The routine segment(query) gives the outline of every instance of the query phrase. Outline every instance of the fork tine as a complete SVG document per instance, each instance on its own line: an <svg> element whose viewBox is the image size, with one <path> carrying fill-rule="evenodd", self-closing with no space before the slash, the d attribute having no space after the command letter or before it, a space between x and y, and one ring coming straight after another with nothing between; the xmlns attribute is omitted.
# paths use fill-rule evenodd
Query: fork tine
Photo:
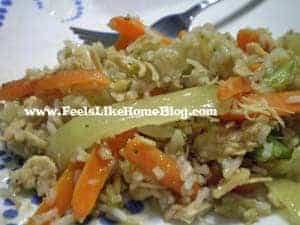
<svg viewBox="0 0 300 225"><path fill-rule="evenodd" d="M118 34L116 33L102 32L95 31L79 28L74 27L70 27L70 28L73 32L79 36L79 38L90 44L91 43L99 41L103 43L104 46L110 46L114 44L118 37Z"/></svg>
<svg viewBox="0 0 300 225"><path fill-rule="evenodd" d="M83 28L70 27L70 28L74 33L79 34L85 34L92 35L96 35L100 33L101 33L103 32L92 31L94 30L81 29Z"/></svg>
<svg viewBox="0 0 300 225"><path fill-rule="evenodd" d="M81 34L77 36L79 37L79 38L84 41L85 44L92 45L93 43L100 42L106 47L112 46L114 43L115 42L109 39L108 40L104 39L100 39L97 37L92 36L83 34Z"/></svg>
<svg viewBox="0 0 300 225"><path fill-rule="evenodd" d="M102 41L100 39L94 36L83 34L77 34L80 39L85 40L91 40L95 42L98 41Z"/></svg>
<svg viewBox="0 0 300 225"><path fill-rule="evenodd" d="M107 32L102 32L90 30L80 28L72 27L70 28L74 33L79 34L84 34L93 36L98 37L103 37L116 39L118 35L117 33Z"/></svg>

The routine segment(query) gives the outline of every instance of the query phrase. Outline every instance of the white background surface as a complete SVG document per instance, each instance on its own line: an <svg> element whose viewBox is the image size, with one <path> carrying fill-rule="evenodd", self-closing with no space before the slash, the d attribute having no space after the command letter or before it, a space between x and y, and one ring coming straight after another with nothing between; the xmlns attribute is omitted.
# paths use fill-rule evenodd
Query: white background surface
<svg viewBox="0 0 300 225"><path fill-rule="evenodd" d="M46 65L52 66L56 64L56 53L63 46L62 41L68 39L78 41L69 29L69 25L101 30L108 30L106 24L112 16L129 14L139 15L146 24L150 24L163 15L171 13L183 11L198 1L194 0L83 0L84 10L83 16L79 19L72 22L62 23L62 19L71 15L75 12L73 0L46 0L42 1L44 5L43 10L38 10L33 0L14 0L12 6L8 8L5 21L4 26L0 28L0 81L2 82L22 77L26 68L35 67L42 67ZM275 36L279 36L289 29L300 31L300 0L261 0L261 2L257 7L220 28L221 31L227 31L235 34L240 27L268 27ZM250 0L223 0L223 1L203 12L194 20L193 27L208 22L215 24L223 20L233 13L242 6L248 3ZM258 224L286 224L275 216L263 220ZM151 224L158 224L154 218L155 222L147 221ZM221 224L220 220L217 224Z"/></svg>

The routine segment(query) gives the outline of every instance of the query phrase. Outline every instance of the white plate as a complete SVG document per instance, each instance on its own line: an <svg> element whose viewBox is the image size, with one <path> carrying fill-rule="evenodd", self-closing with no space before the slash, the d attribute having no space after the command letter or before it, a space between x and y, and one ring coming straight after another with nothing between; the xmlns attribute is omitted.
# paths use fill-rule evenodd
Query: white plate
<svg viewBox="0 0 300 225"><path fill-rule="evenodd" d="M79 41L68 28L72 26L103 30L108 30L106 24L112 16L130 14L140 16L146 24L150 24L162 16L170 13L179 12L198 2L198 0L126 0L12 0L0 0L0 82L6 81L22 77L26 68L52 66L56 64L56 53L63 45L63 40L69 39L75 41ZM236 18L227 22L220 30L235 33L240 27L267 27L277 36L290 29L300 31L299 15L300 1L296 0L260 0L260 4L253 9ZM36 209L36 198L28 195L22 202L21 208L17 209L9 200L0 198L0 223L9 225L20 224ZM199 15L194 21L193 26L210 22L215 24L229 17L241 7L247 4L250 0L224 0ZM7 163L12 167L12 162L3 162L11 159L0 150L0 187L5 187L7 182L9 169L3 168ZM156 215L147 212L137 215L143 219L143 224L166 224ZM278 225L287 223L275 215L262 219L257 223L262 225L271 224ZM208 220L218 224L239 224L220 218L210 216ZM93 223L97 224L106 222L97 218Z"/></svg>

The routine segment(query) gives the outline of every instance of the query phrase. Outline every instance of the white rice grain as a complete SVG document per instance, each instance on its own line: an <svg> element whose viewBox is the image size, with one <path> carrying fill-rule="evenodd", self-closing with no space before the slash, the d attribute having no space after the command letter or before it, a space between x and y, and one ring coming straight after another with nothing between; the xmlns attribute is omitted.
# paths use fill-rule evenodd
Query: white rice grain
<svg viewBox="0 0 300 225"><path fill-rule="evenodd" d="M32 218L34 222L35 225L41 225L48 221L58 218L58 211L55 207L55 209L53 209L41 214L33 216Z"/></svg>
<svg viewBox="0 0 300 225"><path fill-rule="evenodd" d="M291 104L295 104L300 103L300 96L289 96L286 101L286 103Z"/></svg>
<svg viewBox="0 0 300 225"><path fill-rule="evenodd" d="M240 166L242 162L242 158L240 157L232 158L231 157L221 160L222 170L224 178L230 178L234 173Z"/></svg>
<svg viewBox="0 0 300 225"><path fill-rule="evenodd" d="M53 225L71 225L75 223L75 220L72 214L68 214L56 220L52 223L50 224Z"/></svg>
<svg viewBox="0 0 300 225"><path fill-rule="evenodd" d="M101 145L101 149L100 147L98 153L100 157L106 160L113 159L112 153L111 153L110 149L106 148L108 147L102 146Z"/></svg>
<svg viewBox="0 0 300 225"><path fill-rule="evenodd" d="M163 178L165 175L164 171L158 166L154 167L156 168L153 168L152 172L153 172L157 179L159 180L163 179Z"/></svg>

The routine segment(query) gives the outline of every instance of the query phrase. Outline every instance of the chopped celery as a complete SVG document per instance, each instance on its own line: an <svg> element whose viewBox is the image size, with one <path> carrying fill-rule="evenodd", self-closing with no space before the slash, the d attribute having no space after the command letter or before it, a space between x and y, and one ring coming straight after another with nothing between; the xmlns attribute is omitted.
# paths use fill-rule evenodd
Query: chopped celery
<svg viewBox="0 0 300 225"><path fill-rule="evenodd" d="M271 199L278 204L279 204L279 207L284 207L283 211L286 215L285 216L290 220L291 224L296 225L300 225L300 191L299 193L300 187L300 183L284 179L280 179L267 183L266 184L269 189Z"/></svg>
<svg viewBox="0 0 300 225"><path fill-rule="evenodd" d="M109 137L130 129L137 127L141 127L149 125L159 125L180 120L184 116L179 114L171 116L153 116L133 117L111 116L101 116L79 117L74 118L59 129L54 135L50 136L48 149L46 153L55 160L60 169L64 169L69 161L76 153L80 148L85 149L89 147L94 143L104 138ZM116 109L126 107L132 107L142 109L156 109L163 106L171 106L175 109L184 109L188 111L192 111L192 109L198 109L206 105L216 107L216 86L207 86L203 87L196 87L171 93L129 102L119 103L111 106Z"/></svg>
<svg viewBox="0 0 300 225"><path fill-rule="evenodd" d="M257 161L265 162L270 160L273 159L290 159L292 155L292 150L290 149L285 145L284 144L273 137L269 137L268 140L268 142L264 144L263 148L259 149L255 152L255 157Z"/></svg>
<svg viewBox="0 0 300 225"><path fill-rule="evenodd" d="M267 84L271 87L277 90L282 90L289 86L294 81L295 77L295 72L294 74L295 68L295 64L296 64L294 60L291 60L279 66L279 68L275 71L271 70L273 69L268 69L265 74L264 79Z"/></svg>

